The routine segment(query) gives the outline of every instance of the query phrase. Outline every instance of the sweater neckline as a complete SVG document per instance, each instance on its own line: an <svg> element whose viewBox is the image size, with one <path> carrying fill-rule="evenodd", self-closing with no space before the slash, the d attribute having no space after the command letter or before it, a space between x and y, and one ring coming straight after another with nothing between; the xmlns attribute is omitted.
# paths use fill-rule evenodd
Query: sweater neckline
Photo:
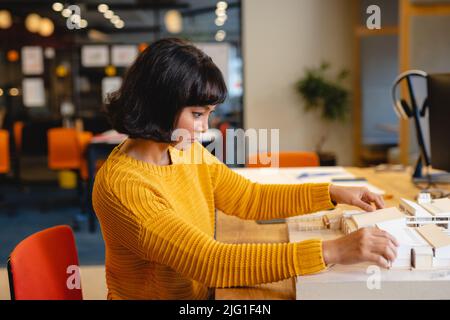
<svg viewBox="0 0 450 320"><path fill-rule="evenodd" d="M114 148L113 154L126 160L126 161L139 167L161 175L170 174L176 168L181 166L177 162L177 157L176 153L180 151L175 150L175 148L169 145L168 150L171 161L171 165L157 165L153 164L140 160L134 158L129 155L119 148L124 144L126 140L125 140Z"/></svg>

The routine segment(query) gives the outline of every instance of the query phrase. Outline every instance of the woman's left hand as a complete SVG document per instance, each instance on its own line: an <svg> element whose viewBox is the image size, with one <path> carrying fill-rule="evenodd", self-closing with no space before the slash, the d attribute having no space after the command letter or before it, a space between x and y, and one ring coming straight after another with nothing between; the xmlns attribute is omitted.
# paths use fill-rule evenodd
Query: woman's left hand
<svg viewBox="0 0 450 320"><path fill-rule="evenodd" d="M345 187L341 186L331 185L329 191L330 189L330 196L332 201L339 204L346 204L358 207L366 211L373 211L375 210L372 204L374 202L376 209L383 209L385 206L384 201L382 196L371 192L365 187Z"/></svg>

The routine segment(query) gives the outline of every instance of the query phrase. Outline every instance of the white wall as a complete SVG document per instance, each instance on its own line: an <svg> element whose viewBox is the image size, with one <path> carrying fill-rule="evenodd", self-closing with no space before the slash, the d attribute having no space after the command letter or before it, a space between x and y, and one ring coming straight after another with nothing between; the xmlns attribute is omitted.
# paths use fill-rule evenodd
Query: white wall
<svg viewBox="0 0 450 320"><path fill-rule="evenodd" d="M303 103L295 89L295 83L302 76L305 67L318 66L323 59L332 63L332 71L336 71L342 67L351 70L352 65L353 39L351 0L243 0L243 45L244 67L244 124L245 128L280 128L280 150L313 150L321 134L327 127L318 114L304 113ZM328 141L324 147L324 151L336 151L339 165L352 165L352 122L350 118L346 124L336 123L328 126L330 133ZM349 79L349 89L352 84Z"/></svg>

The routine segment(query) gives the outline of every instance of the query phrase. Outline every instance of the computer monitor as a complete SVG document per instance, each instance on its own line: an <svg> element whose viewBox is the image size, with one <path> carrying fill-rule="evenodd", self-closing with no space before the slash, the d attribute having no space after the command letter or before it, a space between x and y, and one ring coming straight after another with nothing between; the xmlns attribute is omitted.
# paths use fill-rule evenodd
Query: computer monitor
<svg viewBox="0 0 450 320"><path fill-rule="evenodd" d="M430 74L427 79L428 95L429 126L430 138L431 164L434 169L438 169L450 172L450 74Z"/></svg>

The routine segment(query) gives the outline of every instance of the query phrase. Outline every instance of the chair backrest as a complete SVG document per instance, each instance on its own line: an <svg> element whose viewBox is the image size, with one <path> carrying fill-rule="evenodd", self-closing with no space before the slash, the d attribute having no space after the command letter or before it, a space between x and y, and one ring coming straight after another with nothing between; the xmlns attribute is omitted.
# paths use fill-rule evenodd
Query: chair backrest
<svg viewBox="0 0 450 320"><path fill-rule="evenodd" d="M22 135L24 124L24 122L22 121L15 121L13 125L14 140L17 153L18 152L20 152L22 144Z"/></svg>
<svg viewBox="0 0 450 320"><path fill-rule="evenodd" d="M279 153L263 153L252 155L249 158L247 162L247 167L252 168L271 167L270 163L267 164L260 160L271 158L278 156L279 162L279 167L313 167L321 165L317 154L313 152L281 152Z"/></svg>
<svg viewBox="0 0 450 320"><path fill-rule="evenodd" d="M79 279L78 259L74 236L72 230L69 226L56 226L36 233L21 241L12 252L8 261L8 273L12 300L82 300L81 279ZM74 282L72 277L78 277Z"/></svg>
<svg viewBox="0 0 450 320"><path fill-rule="evenodd" d="M76 130L72 128L53 128L48 130L47 134L48 144L48 165L50 169L59 170L80 169L82 157L82 150L78 134Z"/></svg>
<svg viewBox="0 0 450 320"><path fill-rule="evenodd" d="M9 132L6 130L0 130L0 174L5 174L9 172L10 168L10 162L9 141Z"/></svg>

